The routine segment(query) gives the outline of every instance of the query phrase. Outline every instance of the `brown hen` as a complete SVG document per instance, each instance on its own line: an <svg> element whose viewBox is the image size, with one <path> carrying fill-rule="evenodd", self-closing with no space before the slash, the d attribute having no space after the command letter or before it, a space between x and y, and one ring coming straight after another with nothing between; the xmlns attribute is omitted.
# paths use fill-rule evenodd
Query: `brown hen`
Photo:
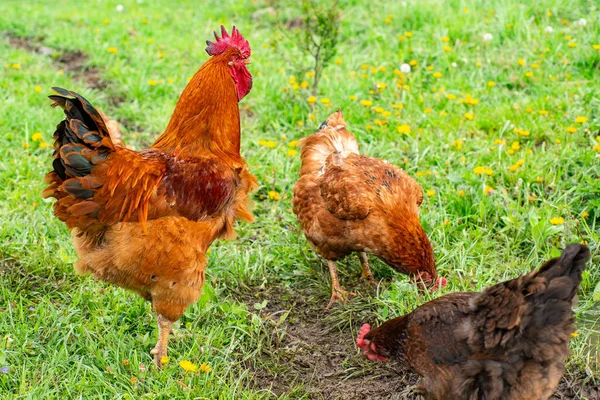
<svg viewBox="0 0 600 400"><path fill-rule="evenodd" d="M419 307L409 314L391 320L371 331L369 325L364 325L356 343L371 360L399 360L424 377L419 388L428 399L443 400L477 399L496 400L533 400L548 399L556 388L564 372L565 360L569 353L569 340L574 327L572 306L590 253L586 246L574 244L567 247L560 257L548 261L538 270L518 278L495 285L480 293L455 293L442 296Z"/></svg>
<svg viewBox="0 0 600 400"><path fill-rule="evenodd" d="M437 280L437 273L431 244L420 223L418 209L423 200L421 186L404 171L386 161L360 154L356 139L347 129L341 111L337 111L321 124L318 132L300 141L302 163L300 177L294 188L293 210L301 224L309 242L328 263L332 284L332 295L327 309L336 302L346 300L347 292L340 286L337 274L336 261L354 252L358 253L362 267L361 278L372 281L374 277L369 267L366 253L373 254L398 271L429 282L433 281L445 284L443 280Z"/></svg>

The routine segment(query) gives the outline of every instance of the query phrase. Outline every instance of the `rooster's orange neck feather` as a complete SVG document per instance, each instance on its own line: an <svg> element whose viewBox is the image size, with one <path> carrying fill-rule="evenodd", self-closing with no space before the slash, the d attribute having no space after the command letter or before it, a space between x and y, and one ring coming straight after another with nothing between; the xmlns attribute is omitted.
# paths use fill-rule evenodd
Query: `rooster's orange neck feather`
<svg viewBox="0 0 600 400"><path fill-rule="evenodd" d="M240 121L238 103L235 84L227 66L227 60L230 56L227 52L217 56L213 56L200 68L187 85L179 99L166 130L154 143L153 148L167 152L173 152L180 156L191 156L205 154L207 151L228 162L233 166L243 162L240 155Z"/></svg>

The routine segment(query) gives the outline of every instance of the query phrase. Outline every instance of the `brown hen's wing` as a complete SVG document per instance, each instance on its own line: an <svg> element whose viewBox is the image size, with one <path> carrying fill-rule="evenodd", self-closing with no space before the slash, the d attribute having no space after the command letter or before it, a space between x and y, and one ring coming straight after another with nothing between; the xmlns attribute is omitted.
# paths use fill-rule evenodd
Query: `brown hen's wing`
<svg viewBox="0 0 600 400"><path fill-rule="evenodd" d="M148 218L154 219L167 215L180 215L192 220L199 220L216 214L234 198L237 179L233 171L213 156L178 159L171 155L152 150L137 152L114 145L102 117L92 105L76 93L56 88L57 96L50 96L54 103L64 109L66 117L57 127L55 134L53 171L48 173L45 180L50 186L43 191L43 197L53 197L58 200L54 206L55 214L71 228L76 227L84 231L91 231L123 221L139 221L144 225Z"/></svg>
<svg viewBox="0 0 600 400"><path fill-rule="evenodd" d="M455 293L437 298L419 307L410 314L408 327L410 340L409 345L411 354L410 361L417 370L429 367L433 364L454 364L466 361L475 351L468 345L469 307L469 300L480 293L468 293Z"/></svg>
<svg viewBox="0 0 600 400"><path fill-rule="evenodd" d="M366 218L372 208L381 203L393 206L399 202L413 203L417 206L421 204L423 197L420 185L399 168L383 160L352 153L344 159L341 154L336 152L328 157L323 173L320 186L327 210L341 219L354 220Z"/></svg>

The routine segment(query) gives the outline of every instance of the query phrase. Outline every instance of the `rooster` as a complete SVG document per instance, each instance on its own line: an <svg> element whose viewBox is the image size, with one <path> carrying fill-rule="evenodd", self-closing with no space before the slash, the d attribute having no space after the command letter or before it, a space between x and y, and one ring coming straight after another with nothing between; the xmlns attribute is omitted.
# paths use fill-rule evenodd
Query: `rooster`
<svg viewBox="0 0 600 400"><path fill-rule="evenodd" d="M435 286L447 284L444 278L438 278L431 244L420 223L418 209L423 200L423 194L420 185L405 172L383 160L361 155L355 138L347 129L341 111L337 111L321 124L319 131L300 141L302 147L300 177L294 188L293 210L301 224L310 243L327 261L332 283L332 294L327 309L337 302L346 300L347 293L339 283L336 266L336 261L354 252L358 253L362 267L361 278L373 282L373 275L368 264L367 253L372 253L395 269Z"/></svg>
<svg viewBox="0 0 600 400"><path fill-rule="evenodd" d="M573 316L572 307L590 251L585 245L573 244L565 249L560 257L547 261L538 271L495 285L480 293L455 293L442 296L419 307L409 314L390 320L372 331L367 323L360 330L357 343L369 359L383 361L390 359L400 360L424 377L420 389L428 399L467 399L506 400L548 399L556 388L564 372L564 362L569 353L568 343L573 330Z"/></svg>
<svg viewBox="0 0 600 400"><path fill-rule="evenodd" d="M43 198L55 197L54 214L70 228L78 258L74 268L79 274L90 273L96 278L136 292L151 303L158 322L158 342L151 352L159 369L167 353L168 340L173 323L180 318L188 306L198 300L205 278L206 252L215 239L236 237L233 222L239 218L252 223L248 193L257 187L257 181L248 171L240 152L240 120L238 103L252 88L252 77L246 67L251 53L249 44L234 26L231 35L221 26L221 37L215 32L216 42L207 42L206 52L211 56L193 77L181 95L165 131L150 148L140 151L131 150L116 144L101 114L85 99L75 92L54 87L56 95L49 96L54 105L63 108L67 118L58 124L55 134L53 170L46 175L45 182L49 185L43 192Z"/></svg>

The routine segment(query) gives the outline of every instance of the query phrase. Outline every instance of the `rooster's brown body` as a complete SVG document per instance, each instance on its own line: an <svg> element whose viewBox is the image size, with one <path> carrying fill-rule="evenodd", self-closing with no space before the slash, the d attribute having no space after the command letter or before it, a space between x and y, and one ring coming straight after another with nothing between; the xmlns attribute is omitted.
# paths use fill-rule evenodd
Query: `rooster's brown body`
<svg viewBox="0 0 600 400"><path fill-rule="evenodd" d="M206 251L215 239L235 237L233 224L236 219L253 220L248 204L248 193L256 187L256 179L247 171L246 164L240 154L240 123L236 85L229 72L229 59L238 55L233 47L210 58L193 77L181 96L167 128L150 149L134 151L115 144L101 115L90 103L76 93L56 88L57 95L51 97L55 104L63 108L67 117L58 125L55 135L54 169L45 177L49 186L42 195L58 199L54 206L55 215L70 228L79 259L75 266L77 271L137 292L151 302L159 322L159 340L153 352L158 365L166 354L168 336L173 322L179 319L188 306L198 300L205 279Z"/></svg>

